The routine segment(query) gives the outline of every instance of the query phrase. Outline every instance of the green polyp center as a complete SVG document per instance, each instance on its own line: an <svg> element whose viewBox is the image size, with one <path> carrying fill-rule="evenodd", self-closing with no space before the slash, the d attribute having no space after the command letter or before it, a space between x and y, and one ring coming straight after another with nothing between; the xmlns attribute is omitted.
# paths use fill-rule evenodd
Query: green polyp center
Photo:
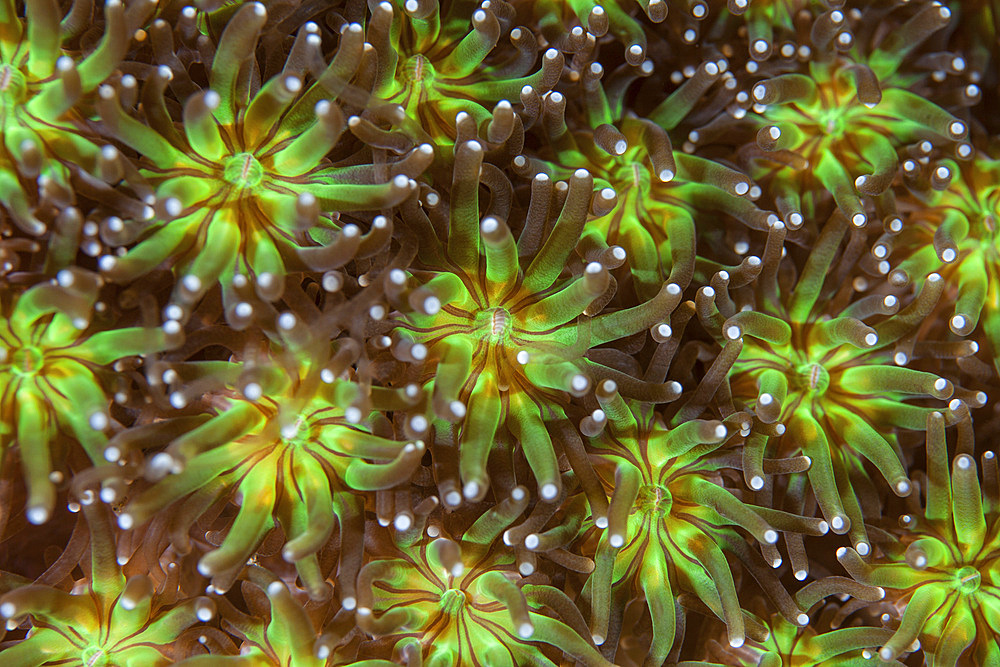
<svg viewBox="0 0 1000 667"><path fill-rule="evenodd" d="M823 132L827 135L834 138L838 138L844 134L846 125L845 116L840 108L834 108L830 109L824 109L819 116L819 124Z"/></svg>
<svg viewBox="0 0 1000 667"><path fill-rule="evenodd" d="M299 446L308 441L311 429L308 421L300 415L294 421L287 423L281 427L280 431L282 440L288 445L293 446Z"/></svg>
<svg viewBox="0 0 1000 667"><path fill-rule="evenodd" d="M227 159L224 166L224 179L229 183L239 188L252 188L260 183L264 174L263 168L258 160L251 153L240 153L232 156Z"/></svg>
<svg viewBox="0 0 1000 667"><path fill-rule="evenodd" d="M798 366L795 370L795 374L792 379L794 385L802 391L821 395L826 391L830 383L830 376L828 371L820 364L812 362L808 362Z"/></svg>
<svg viewBox="0 0 1000 667"><path fill-rule="evenodd" d="M23 376L30 376L40 371L44 364L44 356L41 350L35 347L24 347L12 350L8 354L8 360L14 373Z"/></svg>
<svg viewBox="0 0 1000 667"><path fill-rule="evenodd" d="M981 574L977 569L971 566L966 566L959 569L955 574L955 580L956 588L963 594L973 594L979 590L981 582Z"/></svg>
<svg viewBox="0 0 1000 667"><path fill-rule="evenodd" d="M462 610L467 600L465 592L459 589L452 588L445 591L440 598L440 603L442 612L451 615L456 615Z"/></svg>
<svg viewBox="0 0 1000 667"><path fill-rule="evenodd" d="M672 495L665 486L652 484L641 487L636 500L636 507L640 512L648 514L653 514L660 517L666 516L670 512L672 505Z"/></svg>
<svg viewBox="0 0 1000 667"><path fill-rule="evenodd" d="M432 65L428 59L422 54L417 54L406 61L402 69L402 79L409 85L429 85L434 81L436 74Z"/></svg>
<svg viewBox="0 0 1000 667"><path fill-rule="evenodd" d="M648 188L651 178L648 170L638 163L632 163L630 171L631 173L631 186L637 189L648 190Z"/></svg>
<svg viewBox="0 0 1000 667"><path fill-rule="evenodd" d="M27 88L26 79L21 71L7 64L0 65L0 103L18 103L22 102L26 96Z"/></svg>
<svg viewBox="0 0 1000 667"><path fill-rule="evenodd" d="M103 667L111 665L111 660L107 653L102 647L95 646L85 648L81 656L82 664L86 667Z"/></svg>
<svg viewBox="0 0 1000 667"><path fill-rule="evenodd" d="M982 227L986 232L985 237L995 241L996 237L996 234L998 226L997 221L1000 216L1000 209L994 209L992 213L988 213L982 217L981 221Z"/></svg>
<svg viewBox="0 0 1000 667"><path fill-rule="evenodd" d="M636 154L636 151L628 150L623 154L616 157L607 170L607 179L612 185L616 191L620 201L627 195L628 191L634 188L647 191L651 180L650 171L641 161L643 156Z"/></svg>
<svg viewBox="0 0 1000 667"><path fill-rule="evenodd" d="M496 307L480 311L476 316L475 329L483 333L491 345L503 345L509 340L513 327L513 318L507 309L500 307Z"/></svg>
<svg viewBox="0 0 1000 667"><path fill-rule="evenodd" d="M808 109L804 108L802 110L812 114L820 132L835 140L842 138L847 132L851 124L851 119L859 109L863 109L854 97L853 83L850 84L849 92L833 80L825 80L826 77L815 78L818 89L818 97L814 104ZM830 76L835 79L837 75L831 72Z"/></svg>

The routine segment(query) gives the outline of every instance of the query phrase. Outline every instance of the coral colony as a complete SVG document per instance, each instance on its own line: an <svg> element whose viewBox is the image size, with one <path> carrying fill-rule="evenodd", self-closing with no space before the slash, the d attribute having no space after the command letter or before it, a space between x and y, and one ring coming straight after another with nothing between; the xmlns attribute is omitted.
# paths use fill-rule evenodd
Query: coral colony
<svg viewBox="0 0 1000 667"><path fill-rule="evenodd" d="M1000 411L1000 5L983 0L0 0L0 660L0 666L385 666L1000 666Z"/></svg>

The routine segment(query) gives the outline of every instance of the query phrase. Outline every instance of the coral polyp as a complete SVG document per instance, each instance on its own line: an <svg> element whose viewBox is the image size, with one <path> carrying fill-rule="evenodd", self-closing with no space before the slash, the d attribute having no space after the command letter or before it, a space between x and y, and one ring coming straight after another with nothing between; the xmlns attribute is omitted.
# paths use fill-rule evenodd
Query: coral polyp
<svg viewBox="0 0 1000 667"><path fill-rule="evenodd" d="M360 555L361 544L357 541L363 502L357 491L374 491L404 485L424 454L424 443L398 441L371 433L369 407L359 384L351 379L348 367L357 351L356 347L311 341L305 324L288 312L278 319L283 337L276 337L273 350L257 352L241 363L180 364L166 371L166 377L180 383L186 378L203 387L223 383L210 397L201 398L201 415L179 419L177 427L151 425L140 442L126 437L111 442L107 457L117 461L142 444L172 437L164 451L152 455L145 474L156 482L130 499L118 517L123 529L140 525L171 504L178 510L168 539L182 549L191 548L187 530L219 500L235 499L239 507L230 529L218 547L200 558L198 568L220 590L227 590L256 548L274 526L280 526L286 539L281 556L294 565L311 596L321 600L331 593L316 556L338 525L344 550ZM341 572L341 600L346 607L353 605L351 559L345 559L346 573ZM169 397L173 405L184 407L189 399L182 384Z"/></svg>
<svg viewBox="0 0 1000 667"><path fill-rule="evenodd" d="M709 212L732 215L751 227L762 228L768 216L745 197L752 187L748 177L734 169L712 161L674 151L667 131L673 129L723 73L724 61L703 63L688 81L653 110L647 119L624 113L624 101L628 80L620 74L602 86L603 67L596 62L583 66L582 84L589 126L571 133L564 119L554 120L565 113L565 99L555 94L548 97L542 111L549 147L544 162L516 156L513 168L530 177L536 169L554 179L569 178L576 169L590 169L594 179L594 218L588 221L585 235L592 244L619 245L627 257L638 297L652 298L665 280L685 288L695 272L695 215Z"/></svg>
<svg viewBox="0 0 1000 667"><path fill-rule="evenodd" d="M3 150L0 159L0 201L19 228L32 235L44 234L48 226L35 215L39 192L54 183L66 193L70 190L70 171L65 162L93 166L98 147L79 135L70 120L76 117L74 106L95 89L118 67L128 48L129 35L152 10L154 3L144 0L131 3L128 13L120 0L104 2L105 26L100 43L88 56L79 59L63 45L77 37L87 27L82 13L78 11L63 17L57 0L42 0L27 3L21 18L13 0L5 0L0 6L0 131L3 137Z"/></svg>
<svg viewBox="0 0 1000 667"><path fill-rule="evenodd" d="M743 529L763 545L773 545L780 535L770 522L783 528L820 535L828 530L824 522L748 505L722 486L720 471L733 465L725 442L743 427L748 415L733 414L730 426L720 421L690 420L671 430L651 405L624 402L612 381L604 381L596 389L601 411L588 419L602 430L590 438L591 458L606 488L613 489L606 516L594 515L596 525L606 527L596 548L596 567L584 590L592 607L591 630L601 644L606 640L610 626L618 628L623 610L612 601L621 599L620 591L633 591L644 599L652 618L653 634L646 665L662 665L673 647L679 621L675 599L683 590L695 594L726 626L731 646L742 646L746 639L744 619L726 552L743 561L792 621L802 623L803 614L768 570L773 564L752 553L735 527Z"/></svg>
<svg viewBox="0 0 1000 667"><path fill-rule="evenodd" d="M680 300L681 288L673 283L662 283L658 293L644 303L614 312L599 313L611 283L608 267L622 264L612 248L594 248L593 261L573 254L585 225L593 189L591 173L578 169L569 180L564 204L558 214L550 208L554 182L542 173L534 178L531 204L518 241L513 237L504 211L480 219L477 174L483 166L483 148L471 140L457 148L450 216L445 239L427 236L418 256L426 268L421 288L413 293L413 308L397 319L398 333L423 346L429 370L436 368L432 391L432 410L442 429L456 428L461 488L443 489L445 504L457 505L459 489L466 499L480 500L489 488L487 461L498 431L505 428L520 445L534 473L542 500L554 500L560 492L559 470L546 422L565 418L562 407L571 395L584 395L594 378L616 371L584 358L589 349L642 331L662 321ZM410 211L410 225L429 225L425 212L418 209ZM664 387L661 393L670 397L673 387ZM501 195L499 182L494 196ZM552 231L543 236L547 224Z"/></svg>
<svg viewBox="0 0 1000 667"><path fill-rule="evenodd" d="M564 653L590 667L610 665L583 634L585 628L582 617L564 593L555 587L528 581L518 572L512 549L497 544L502 532L520 515L527 503L527 489L516 486L504 500L470 525L459 541L453 540L436 525L429 525L425 535L411 535L409 540L397 540L396 552L369 562L359 574L357 620L362 630L378 639L392 641L396 653L406 661L422 660L435 665L512 665L535 664L550 667L559 663L554 657ZM556 619L547 614L546 607L565 617Z"/></svg>
<svg viewBox="0 0 1000 667"><path fill-rule="evenodd" d="M773 446L784 455L800 452L812 460L807 476L825 519L836 533L850 532L853 543L866 554L870 547L852 480L868 479L861 462L872 463L897 495L907 496L912 488L893 428L923 430L926 414L934 409L910 402L919 397L948 400L956 389L951 381L936 374L905 367L911 357L922 353L906 340L936 305L945 286L940 274L930 274L916 298L903 309L896 295L875 293L852 299L855 287L867 284L843 280L858 259L859 252L838 251L850 225L844 215L836 211L824 227L793 286L779 279L786 229L780 221L771 226L753 291L744 303L735 304L726 286L728 274L715 276L719 291L707 286L699 291L698 310L700 319L724 347L718 363L729 365L728 382L734 403L754 411L761 425L743 451L745 481L752 489L764 488L763 456ZM975 349L961 344L954 346L953 356L969 356ZM977 402L982 399L970 392L962 394Z"/></svg>
<svg viewBox="0 0 1000 667"><path fill-rule="evenodd" d="M146 124L130 116L121 106L119 90L108 84L100 89L97 108L110 135L144 156L135 186L147 194L153 205L137 206L140 218L107 220L110 239L116 245L135 244L124 255L103 255L100 264L104 276L119 282L129 281L167 262L179 277L172 301L183 316L212 286L250 280L262 297L272 301L280 296L288 270L331 270L353 259L361 241L357 226L342 225L331 212L377 210L398 204L415 187L405 173L378 175L363 166L333 167L325 158L357 116L348 119L334 99L360 64L365 34L358 23L345 26L337 56L312 85L304 85L306 54L318 57L318 36L306 36L300 60L256 89L242 73L254 68L253 51L268 14L261 3L248 3L235 14L220 37L209 74L209 88L191 94L183 103L182 133L164 109L162 95L175 74L165 65L156 69L146 87L153 99L144 105ZM427 163L430 157L425 149L414 149L415 159ZM135 91L135 80L122 83Z"/></svg>
<svg viewBox="0 0 1000 667"><path fill-rule="evenodd" d="M13 291L2 292L0 328L0 411L3 427L0 431L0 452L13 447L18 451L28 492L27 515L32 523L44 523L51 515L56 501L55 483L64 479L64 467L55 465L59 450L55 445L60 433L71 435L94 463L101 462L112 424L109 414L111 388L107 378L113 375L107 367L120 359L160 351L179 344L181 335L178 322L169 322L159 329L135 327L98 331L90 325L101 282L96 275L75 268L61 270L53 281L36 285L18 293Z"/></svg>
<svg viewBox="0 0 1000 667"><path fill-rule="evenodd" d="M918 513L903 515L900 528L891 531L877 556L867 563L851 548L841 548L836 556L848 571L859 582L883 587L901 617L897 629L878 651L884 661L910 652L918 644L924 651L928 665L992 664L1000 660L1000 616L998 580L1000 576L1000 506L996 485L997 463L995 452L987 450L982 457L985 484L980 484L975 458L964 452L955 456L949 469L944 414L935 411L927 416L927 474L922 518Z"/></svg>
<svg viewBox="0 0 1000 667"><path fill-rule="evenodd" d="M204 596L186 597L180 586L177 562L168 565L169 574L161 581L154 581L147 573L137 572L126 577L122 566L115 562L116 543L108 509L92 498L83 505L90 536L90 560L79 564L87 569L87 576L76 583L71 594L49 585L35 584L19 587L0 597L0 614L11 629L28 620L35 626L26 638L4 648L4 661L12 665L72 665L82 667L100 667L174 664L185 656L184 645L196 645L198 639L186 632L190 627L212 620L216 611L214 601ZM68 570L77 565L70 562Z"/></svg>
<svg viewBox="0 0 1000 667"><path fill-rule="evenodd" d="M750 173L757 181L770 181L775 200L784 221L793 228L801 224L802 216L824 215L823 203L831 195L838 208L855 224L864 224L869 216L862 198L885 194L898 170L897 149L925 139L941 145L953 145L968 136L968 125L941 107L906 89L912 77L899 71L905 59L920 42L948 24L951 14L945 6L929 4L897 29L897 33L863 56L858 45L849 53L839 53L854 44L850 31L841 30L846 14L837 8L816 17L808 72L782 72L755 84L750 93L755 111L747 114L758 133Z"/></svg>
<svg viewBox="0 0 1000 667"><path fill-rule="evenodd" d="M890 230L873 246L873 255L880 260L898 260L888 277L897 284L905 284L931 271L938 271L957 291L949 327L957 335L969 335L980 323L994 351L994 364L1000 343L1000 294L997 273L1000 262L997 245L997 218L1000 205L1000 188L997 183L1000 162L980 154L961 164L949 159L939 160L925 166L914 160L904 162L904 170L915 201L901 208L901 232Z"/></svg>
<svg viewBox="0 0 1000 667"><path fill-rule="evenodd" d="M528 27L511 27L512 8L504 2L479 6L463 2L382 2L374 6L368 37L379 56L379 67L371 92L380 99L400 106L413 124L406 129L422 140L451 147L465 118L471 125L473 138L493 124L488 133L493 143L503 143L514 130L515 119L510 104L526 94L544 95L556 84L563 70L563 55L555 49L547 49L538 64L539 47L537 38ZM501 42L510 42L512 49Z"/></svg>

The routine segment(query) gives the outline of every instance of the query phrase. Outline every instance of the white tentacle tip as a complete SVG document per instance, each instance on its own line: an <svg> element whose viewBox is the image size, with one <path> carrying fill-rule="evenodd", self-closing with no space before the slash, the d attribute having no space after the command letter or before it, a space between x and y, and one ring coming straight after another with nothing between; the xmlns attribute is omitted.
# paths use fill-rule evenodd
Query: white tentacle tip
<svg viewBox="0 0 1000 667"><path fill-rule="evenodd" d="M48 508L37 506L35 507L31 507L26 510L26 515L29 522L34 525L40 525L45 523L48 521L50 514Z"/></svg>

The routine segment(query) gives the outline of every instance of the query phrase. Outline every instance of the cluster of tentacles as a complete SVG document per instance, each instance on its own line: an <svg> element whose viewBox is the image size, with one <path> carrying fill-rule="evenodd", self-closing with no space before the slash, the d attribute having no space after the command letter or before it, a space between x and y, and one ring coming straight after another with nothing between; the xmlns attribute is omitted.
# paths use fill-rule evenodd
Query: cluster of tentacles
<svg viewBox="0 0 1000 667"><path fill-rule="evenodd" d="M1000 664L1000 475L994 441L1000 426L1000 190L1000 12L995 2L943 0L0 0L0 612L0 665L552 666L814 666L876 664L948 666Z"/></svg>

